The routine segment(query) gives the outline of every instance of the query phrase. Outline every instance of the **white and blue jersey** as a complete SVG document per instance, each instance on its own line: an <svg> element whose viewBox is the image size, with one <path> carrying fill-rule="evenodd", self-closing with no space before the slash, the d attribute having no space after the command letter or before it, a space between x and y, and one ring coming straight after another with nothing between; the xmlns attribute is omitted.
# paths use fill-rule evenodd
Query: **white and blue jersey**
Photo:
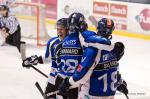
<svg viewBox="0 0 150 99"><path fill-rule="evenodd" d="M62 77L66 78L64 77L69 77L73 75L76 68L81 61L83 53L83 51L79 40L78 33L72 33L70 34L66 37L65 38L62 42L62 46L61 50L59 54L59 56L61 60L61 61L58 67L59 67L59 73Z"/></svg>
<svg viewBox="0 0 150 99"><path fill-rule="evenodd" d="M55 56L55 50L56 46L60 43L60 39L58 37L54 37L50 39L47 43L45 55L45 60L48 60L50 62L51 60L51 69L50 76L51 76L55 77L57 74L57 69L58 69Z"/></svg>
<svg viewBox="0 0 150 99"><path fill-rule="evenodd" d="M118 63L116 54L112 51L101 50L99 53L101 53L100 57L100 61L99 62L95 67L91 76L90 79L89 84L90 82L89 94L93 96L114 96L116 91L117 85L118 85L117 82L117 74L119 63Z"/></svg>
<svg viewBox="0 0 150 99"><path fill-rule="evenodd" d="M88 39L84 39L85 42L82 44L86 44L87 48L86 48L81 62L76 70L74 74L69 80L69 81L71 84L72 85L76 85L88 83L87 86L89 86L87 90L88 90L88 94L92 96L111 96L115 95L117 84L117 78L118 64L119 66L117 59L118 61L118 57L114 50L114 46L111 42L111 41L99 36L93 35L91 36L89 36ZM87 36L84 34L83 33L81 37L82 37ZM89 41L86 41L87 40Z"/></svg>

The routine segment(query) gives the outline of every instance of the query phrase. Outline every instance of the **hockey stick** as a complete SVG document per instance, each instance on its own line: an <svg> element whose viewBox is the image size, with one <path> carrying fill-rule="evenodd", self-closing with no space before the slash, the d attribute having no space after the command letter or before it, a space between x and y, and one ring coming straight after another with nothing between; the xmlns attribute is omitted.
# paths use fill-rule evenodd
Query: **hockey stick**
<svg viewBox="0 0 150 99"><path fill-rule="evenodd" d="M43 97L44 97L44 93L41 87L37 81L35 84L35 85ZM32 66L31 65L32 68L41 74L45 77L48 78L48 76L38 69L36 67Z"/></svg>
<svg viewBox="0 0 150 99"><path fill-rule="evenodd" d="M51 92L45 95L48 97L52 95L60 93L59 92L59 90L53 92ZM77 87L71 86L69 89L69 90Z"/></svg>
<svg viewBox="0 0 150 99"><path fill-rule="evenodd" d="M48 78L48 76L38 69L36 67L32 66L31 67L42 75L47 78Z"/></svg>
<svg viewBox="0 0 150 99"><path fill-rule="evenodd" d="M126 94L125 93L126 98L129 99L128 95Z"/></svg>
<svg viewBox="0 0 150 99"><path fill-rule="evenodd" d="M44 93L41 87L37 81L35 84L35 85L43 97L44 97Z"/></svg>

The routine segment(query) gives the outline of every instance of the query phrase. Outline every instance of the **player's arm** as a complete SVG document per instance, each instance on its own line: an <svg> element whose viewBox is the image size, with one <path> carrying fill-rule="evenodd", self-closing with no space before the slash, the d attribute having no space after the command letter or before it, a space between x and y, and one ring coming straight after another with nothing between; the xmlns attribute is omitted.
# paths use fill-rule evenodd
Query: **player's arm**
<svg viewBox="0 0 150 99"><path fill-rule="evenodd" d="M81 34L79 36L80 41L82 46L87 46L85 47L91 46L96 48L100 50L106 50L110 51L114 48L114 44L113 43L112 44L110 40L99 36L90 31L86 32L84 32Z"/></svg>
<svg viewBox="0 0 150 99"><path fill-rule="evenodd" d="M125 47L123 43L121 42L116 42L113 50L114 52L115 54L116 52L116 56L119 62L120 58L121 59L124 54Z"/></svg>
<svg viewBox="0 0 150 99"><path fill-rule="evenodd" d="M51 50L53 50L51 48L53 47L51 46L53 42L53 40L49 40L51 41L48 41L46 48L45 56L43 57L44 56L40 56L43 58L41 58L44 64L47 63L51 62L52 60ZM41 64L42 64L42 63L41 62Z"/></svg>
<svg viewBox="0 0 150 99"><path fill-rule="evenodd" d="M32 55L34 56L29 57L24 60L23 61L22 66L25 67L29 67L33 65L37 65L38 63L42 64L51 62L51 58L52 60L51 55L51 51L50 53L51 49L50 50L52 43L53 45L53 41L56 39L54 38L53 38L49 40L47 44L46 49L46 50L44 58L43 56Z"/></svg>
<svg viewBox="0 0 150 99"><path fill-rule="evenodd" d="M97 35L95 32L86 30L87 31L82 32L81 34L84 39L85 42L90 43L98 43L102 44L111 45L111 41L110 40Z"/></svg>
<svg viewBox="0 0 150 99"><path fill-rule="evenodd" d="M40 64L44 64L49 63L53 61L56 61L56 55L54 54L57 54L57 51L58 53L61 45L61 43L56 44L56 42L59 40L57 39L59 38L55 37L51 39L50 39L47 44L46 49L45 56L44 57L40 56L42 61L41 60ZM55 44L56 47L54 47ZM59 45L60 45L60 46L59 47Z"/></svg>
<svg viewBox="0 0 150 99"><path fill-rule="evenodd" d="M88 80L92 73L94 68L97 63L96 62L98 53L98 49L97 49L93 47L89 47L87 48L86 48L84 53L83 56L83 57L80 64L78 66L74 74L69 80L69 81L71 85L78 84L82 84L86 82Z"/></svg>

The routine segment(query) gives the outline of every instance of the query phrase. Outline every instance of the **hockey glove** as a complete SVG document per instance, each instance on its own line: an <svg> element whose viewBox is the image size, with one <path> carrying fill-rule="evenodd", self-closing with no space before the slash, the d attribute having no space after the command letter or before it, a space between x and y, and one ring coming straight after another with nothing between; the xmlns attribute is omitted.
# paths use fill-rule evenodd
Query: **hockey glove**
<svg viewBox="0 0 150 99"><path fill-rule="evenodd" d="M121 92L126 95L128 94L127 83L123 80L121 84L117 87L117 90Z"/></svg>
<svg viewBox="0 0 150 99"><path fill-rule="evenodd" d="M37 65L38 63L42 63L42 57L41 56L39 57L36 55L29 57L24 60L23 61L22 66L25 67L29 68L30 67L33 65Z"/></svg>
<svg viewBox="0 0 150 99"><path fill-rule="evenodd" d="M58 86L64 81L64 77L63 79L60 75L57 75L56 78L55 82L55 86L56 86L60 87Z"/></svg>
<svg viewBox="0 0 150 99"><path fill-rule="evenodd" d="M124 54L124 51L125 47L123 43L121 42L116 42L114 48L114 52L116 53L118 60L119 61Z"/></svg>
<svg viewBox="0 0 150 99"><path fill-rule="evenodd" d="M69 78L65 78L58 88L59 90L59 94L64 96L68 96L69 87L71 86L69 82Z"/></svg>

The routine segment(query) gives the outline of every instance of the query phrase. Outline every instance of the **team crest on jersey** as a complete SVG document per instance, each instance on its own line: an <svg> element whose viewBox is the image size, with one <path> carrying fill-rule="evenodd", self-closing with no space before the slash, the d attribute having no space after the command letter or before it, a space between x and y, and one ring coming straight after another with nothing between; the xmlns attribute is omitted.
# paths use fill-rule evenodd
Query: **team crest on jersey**
<svg viewBox="0 0 150 99"><path fill-rule="evenodd" d="M104 56L103 54L103 61L105 61L109 59L109 54L105 54Z"/></svg>
<svg viewBox="0 0 150 99"><path fill-rule="evenodd" d="M113 58L113 54L110 53L108 54L103 55L103 61L106 61L112 58Z"/></svg>

